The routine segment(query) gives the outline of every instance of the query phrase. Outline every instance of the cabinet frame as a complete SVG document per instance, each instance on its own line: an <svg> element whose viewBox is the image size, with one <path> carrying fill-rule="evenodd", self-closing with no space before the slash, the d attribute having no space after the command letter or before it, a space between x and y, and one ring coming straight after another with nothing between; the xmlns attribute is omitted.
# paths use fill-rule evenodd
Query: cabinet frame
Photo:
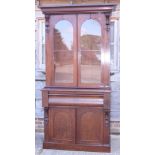
<svg viewBox="0 0 155 155"><path fill-rule="evenodd" d="M43 103L44 111L44 130L45 136L43 146L43 148L50 149L59 149L78 150L89 151L106 152L110 152L111 147L110 146L110 95L111 91L110 84L110 58L109 35L109 25L110 25L109 21L111 13L115 6L114 4L90 5L65 5L61 6L45 5L41 3L40 7L42 11L45 15L46 42L46 86L42 90ZM102 63L102 80L103 86L102 84L98 85L94 84L90 85L85 85L78 82L79 76L78 72L79 68L79 53L74 54L74 61L76 70L74 74L74 84L65 84L63 85L59 84L55 85L53 81L53 70L52 66L53 56L51 50L53 50L53 45L50 43L53 42L52 28L53 29L51 22L53 23L51 17L59 15L59 17L64 15L69 18L69 15L75 16L76 20L72 19L73 23L76 25L76 29L74 32L74 50L79 51L78 46L79 48L79 40L75 41L75 39L78 35L79 24L77 26L77 20L78 14L104 14L104 21L102 27L102 34L104 37L103 41L104 45L103 49L104 49L104 53L102 57L103 58ZM72 133L78 133L73 135L73 140L68 143L60 140L56 141L52 141L51 134L51 126L54 127L54 124L51 124L53 119L53 110L61 108L60 113L65 109L68 109L68 113L70 111L71 120L76 123L72 129ZM82 142L79 137L79 132L78 134L79 129L77 126L77 121L79 121L80 116L84 108L86 111L90 111L98 113L96 119L99 118L102 120L98 121L97 120L98 126L102 126L103 130L100 134L101 136L99 140L90 144L85 141ZM96 98L103 98L103 104L95 103L91 104L87 103L86 104L82 103L67 103L69 104L63 103L63 104L56 102L53 104L49 101L53 96L70 97L77 99L78 97L82 98L87 96L91 99ZM99 113L100 110L104 112ZM48 111L52 110L52 112ZM55 125L59 128L59 126ZM60 126L61 129L61 123Z"/></svg>

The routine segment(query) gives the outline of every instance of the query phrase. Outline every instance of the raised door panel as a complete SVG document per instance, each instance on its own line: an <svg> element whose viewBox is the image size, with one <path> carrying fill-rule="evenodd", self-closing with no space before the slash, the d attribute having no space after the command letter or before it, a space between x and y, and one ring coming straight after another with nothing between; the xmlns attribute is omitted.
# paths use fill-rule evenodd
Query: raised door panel
<svg viewBox="0 0 155 155"><path fill-rule="evenodd" d="M103 116L103 108L78 108L77 111L77 135L76 133L77 139L77 143L80 144L86 144L84 145L91 144L93 145L98 144L103 144L103 120L104 122Z"/></svg>
<svg viewBox="0 0 155 155"><path fill-rule="evenodd" d="M54 107L55 108L50 108L49 113L49 141L59 143L74 143L75 137L75 110L71 108L70 108Z"/></svg>

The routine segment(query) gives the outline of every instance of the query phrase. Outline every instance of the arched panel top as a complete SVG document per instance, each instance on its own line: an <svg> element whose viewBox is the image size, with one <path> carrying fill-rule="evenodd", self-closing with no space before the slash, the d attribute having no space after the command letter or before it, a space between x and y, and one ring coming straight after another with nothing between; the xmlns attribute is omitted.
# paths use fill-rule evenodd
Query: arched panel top
<svg viewBox="0 0 155 155"><path fill-rule="evenodd" d="M82 25L81 26L80 42L81 44L81 50L100 50L101 46L101 26L99 22L93 19L89 19L85 21L84 21Z"/></svg>
<svg viewBox="0 0 155 155"><path fill-rule="evenodd" d="M75 16L76 18L76 15L52 15L54 16L50 16L50 24L54 26L54 25L60 21L65 20L66 20L74 25L76 20Z"/></svg>
<svg viewBox="0 0 155 155"><path fill-rule="evenodd" d="M82 14L78 15L78 19L79 27L81 27L83 23L87 21L88 20L94 20L99 23L103 30L105 28L106 24L106 17L104 13L96 13L94 14Z"/></svg>
<svg viewBox="0 0 155 155"><path fill-rule="evenodd" d="M101 35L101 27L100 23L96 20L92 19L86 19L88 20L84 21L81 27L87 26L89 32L92 32L93 28L94 29L98 32L94 32L93 30L93 34L97 34ZM89 26L89 27L88 28L88 26Z"/></svg>
<svg viewBox="0 0 155 155"><path fill-rule="evenodd" d="M54 27L54 49L57 50L64 50L68 51L72 50L73 46L73 27L72 23L67 20L61 20L57 22Z"/></svg>

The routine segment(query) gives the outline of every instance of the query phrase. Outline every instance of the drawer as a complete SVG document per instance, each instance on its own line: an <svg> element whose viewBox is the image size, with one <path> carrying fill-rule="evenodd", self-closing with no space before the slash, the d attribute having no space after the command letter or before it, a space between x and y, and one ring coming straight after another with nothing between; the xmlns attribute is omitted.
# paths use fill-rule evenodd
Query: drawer
<svg viewBox="0 0 155 155"><path fill-rule="evenodd" d="M74 105L76 106L80 105L81 106L102 106L104 105L104 101L103 97L71 97L67 96L69 97L57 96L50 96L48 101L49 103L49 105L62 105L71 106L69 105L74 106Z"/></svg>

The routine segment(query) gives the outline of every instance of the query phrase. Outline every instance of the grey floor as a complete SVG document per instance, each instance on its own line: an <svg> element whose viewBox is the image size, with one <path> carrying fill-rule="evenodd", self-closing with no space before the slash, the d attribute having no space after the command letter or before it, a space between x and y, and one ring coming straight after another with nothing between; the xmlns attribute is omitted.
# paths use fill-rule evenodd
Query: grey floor
<svg viewBox="0 0 155 155"><path fill-rule="evenodd" d="M42 149L43 138L43 134L37 133L36 134L35 139L36 145L35 143L36 150L35 155L120 155L120 136L118 135L111 135L111 143L112 149L111 153L104 153L92 152L76 151L70 151L58 150L46 149Z"/></svg>

